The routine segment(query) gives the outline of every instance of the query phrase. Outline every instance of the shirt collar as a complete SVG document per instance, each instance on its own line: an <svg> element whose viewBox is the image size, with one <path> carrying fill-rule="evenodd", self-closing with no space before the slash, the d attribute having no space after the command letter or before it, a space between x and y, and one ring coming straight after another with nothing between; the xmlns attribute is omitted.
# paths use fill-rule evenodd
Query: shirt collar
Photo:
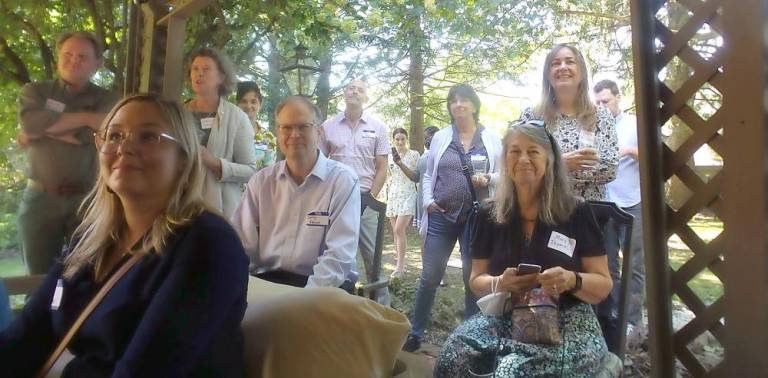
<svg viewBox="0 0 768 378"><path fill-rule="evenodd" d="M365 124L369 123L369 117L366 110L363 110L360 121L361 123L365 123ZM347 120L345 111L342 111L340 117L341 115L341 120L342 122Z"/></svg>
<svg viewBox="0 0 768 378"><path fill-rule="evenodd" d="M318 148L317 152L318 154L316 162L313 168L310 172L308 176L314 176L323 181L327 178L330 170L328 160ZM285 160L283 160L278 168L277 177L282 180L283 179L288 178L287 167Z"/></svg>

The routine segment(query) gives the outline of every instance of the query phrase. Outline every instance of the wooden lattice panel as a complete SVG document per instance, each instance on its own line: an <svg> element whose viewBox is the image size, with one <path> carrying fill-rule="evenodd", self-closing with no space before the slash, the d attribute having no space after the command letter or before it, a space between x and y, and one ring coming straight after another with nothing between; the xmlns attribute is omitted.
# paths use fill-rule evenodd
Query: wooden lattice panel
<svg viewBox="0 0 768 378"><path fill-rule="evenodd" d="M676 235L692 252L692 257L675 270L670 268L672 294L677 296L696 317L674 333L674 349L677 358L693 376L707 376L722 368L722 360L717 366L707 366L697 359L687 346L695 339L708 330L722 346L726 343L723 320L725 313L724 297L720 297L712 303L705 303L687 283L707 270L724 282L723 233L706 242L690 225L697 214L706 213L722 220L721 194L724 180L720 167L710 166L714 171L706 175L699 173L693 155L704 147L710 153L723 156L723 119L728 109L722 106L722 76L725 53L722 41L721 0L681 0L676 1L657 1L655 26L657 40L656 71L660 73L657 83L659 90L659 127L669 123L673 129L684 127L690 131L682 142L663 146L664 178L672 185L685 185L690 195L675 206L667 205L667 221L666 238Z"/></svg>

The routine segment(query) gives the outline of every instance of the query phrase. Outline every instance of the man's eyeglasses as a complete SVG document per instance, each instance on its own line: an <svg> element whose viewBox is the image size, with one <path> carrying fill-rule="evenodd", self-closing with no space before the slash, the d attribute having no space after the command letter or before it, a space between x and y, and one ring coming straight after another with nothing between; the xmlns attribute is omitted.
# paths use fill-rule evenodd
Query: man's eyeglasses
<svg viewBox="0 0 768 378"><path fill-rule="evenodd" d="M178 139L166 133L151 130L127 131L117 130L108 128L102 133L94 133L96 145L100 152L107 154L113 154L117 152L118 147L127 141L134 144L138 148L145 150L153 148L157 146L164 140L168 140L179 143Z"/></svg>
<svg viewBox="0 0 768 378"><path fill-rule="evenodd" d="M278 133L285 135L291 135L295 131L299 132L300 134L305 135L311 130L315 128L316 124L309 122L311 123L295 124L281 124L277 125L277 129Z"/></svg>

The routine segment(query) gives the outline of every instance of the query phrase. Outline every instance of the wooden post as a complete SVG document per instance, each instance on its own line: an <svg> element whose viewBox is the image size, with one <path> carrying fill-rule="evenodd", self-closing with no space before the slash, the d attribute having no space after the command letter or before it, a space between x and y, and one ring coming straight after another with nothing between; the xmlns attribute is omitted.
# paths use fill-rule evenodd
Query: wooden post
<svg viewBox="0 0 768 378"><path fill-rule="evenodd" d="M725 255L726 351L726 370L731 377L756 377L768 374L768 273L768 203L766 199L768 188L768 137L765 120L766 62L766 0L731 0L723 2L724 42L729 51L724 66L724 79L723 107L728 109L723 132L726 142L724 158L724 172L726 176L724 191L725 206L724 213L726 251Z"/></svg>
<svg viewBox="0 0 768 378"><path fill-rule="evenodd" d="M648 0L631 0L632 33L638 130L643 217L643 239L645 252L647 301L649 332L649 345L653 377L674 377L675 367L675 353L673 341L672 313L669 268L666 240L666 209L664 191L662 144L659 116L659 92L657 84L657 68L654 41L654 28L656 7Z"/></svg>

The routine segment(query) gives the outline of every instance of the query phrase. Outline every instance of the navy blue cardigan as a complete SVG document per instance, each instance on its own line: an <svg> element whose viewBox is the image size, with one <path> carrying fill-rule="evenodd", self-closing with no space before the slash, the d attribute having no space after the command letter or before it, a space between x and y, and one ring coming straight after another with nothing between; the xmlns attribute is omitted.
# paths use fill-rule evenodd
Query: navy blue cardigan
<svg viewBox="0 0 768 378"><path fill-rule="evenodd" d="M144 257L118 282L86 321L68 347L75 357L66 367L63 377L240 377L244 376L243 341L240 325L245 311L248 276L248 261L238 237L226 220L211 213L203 213L187 225L180 227L169 240L162 254L151 254ZM33 376L75 319L99 288L94 282L93 267L82 269L71 279L63 281L63 296L58 310L51 310L51 304L57 281L61 276L62 264L56 264L13 324L0 335L0 367L3 376L16 377Z"/></svg>

